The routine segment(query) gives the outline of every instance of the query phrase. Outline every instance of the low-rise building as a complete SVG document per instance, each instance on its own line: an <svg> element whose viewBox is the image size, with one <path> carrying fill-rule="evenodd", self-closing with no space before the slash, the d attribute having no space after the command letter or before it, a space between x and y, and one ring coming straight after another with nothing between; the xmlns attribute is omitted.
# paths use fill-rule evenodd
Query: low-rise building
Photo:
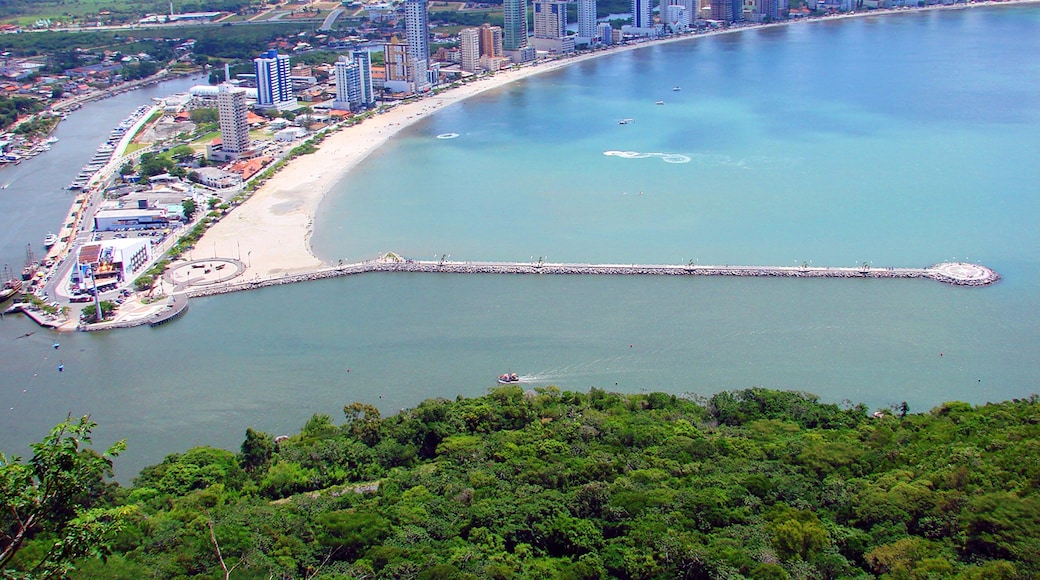
<svg viewBox="0 0 1040 580"><path fill-rule="evenodd" d="M118 231L165 228L169 225L168 213L163 209L136 208L103 208L96 212L94 219L94 230L99 231Z"/></svg>
<svg viewBox="0 0 1040 580"><path fill-rule="evenodd" d="M199 177L199 182L203 185L216 189L224 189L240 186L243 180L241 174L215 167L203 167L194 171Z"/></svg>
<svg viewBox="0 0 1040 580"><path fill-rule="evenodd" d="M117 285L134 278L141 272L152 257L151 239L146 238L137 238L117 239L83 245L79 248L76 259L76 267L71 271L70 284L74 292L90 290L95 283L100 289Z"/></svg>

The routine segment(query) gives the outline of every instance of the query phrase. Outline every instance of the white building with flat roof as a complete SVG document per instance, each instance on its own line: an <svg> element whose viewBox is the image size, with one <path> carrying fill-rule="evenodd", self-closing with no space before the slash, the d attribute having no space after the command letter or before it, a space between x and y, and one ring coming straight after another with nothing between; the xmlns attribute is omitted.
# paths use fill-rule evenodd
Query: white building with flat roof
<svg viewBox="0 0 1040 580"><path fill-rule="evenodd" d="M461 67L463 71L470 72L476 72L480 70L480 58L481 54L480 45L481 34L479 29L475 28L464 28L459 33L459 50L461 58Z"/></svg>
<svg viewBox="0 0 1040 580"><path fill-rule="evenodd" d="M596 0L577 0L577 14L578 32L577 36L585 41L591 42L597 35L596 24L597 26L597 4Z"/></svg>
<svg viewBox="0 0 1040 580"><path fill-rule="evenodd" d="M276 108L280 110L295 109L298 105L292 91L290 56L286 55L280 55L276 49L270 49L254 59L255 78L257 87L257 106L268 108Z"/></svg>
<svg viewBox="0 0 1040 580"><path fill-rule="evenodd" d="M238 156L247 151L250 145L249 126L247 119L247 107L245 90L222 83L218 88L217 102L218 118L223 150L227 155Z"/></svg>
<svg viewBox="0 0 1040 580"><path fill-rule="evenodd" d="M99 231L118 231L152 229L156 229L168 227L169 221L166 210L162 209L136 208L102 208L95 213L94 220L94 230Z"/></svg>

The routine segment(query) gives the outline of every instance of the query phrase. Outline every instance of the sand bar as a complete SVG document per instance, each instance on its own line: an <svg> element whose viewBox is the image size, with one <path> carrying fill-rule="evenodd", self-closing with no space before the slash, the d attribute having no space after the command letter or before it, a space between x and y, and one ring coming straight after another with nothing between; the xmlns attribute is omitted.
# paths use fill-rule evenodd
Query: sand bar
<svg viewBox="0 0 1040 580"><path fill-rule="evenodd" d="M247 267L238 281L264 280L308 272L326 265L313 254L310 247L310 236L318 206L327 192L353 168L397 133L425 116L470 97L534 75L551 71L593 58L654 45L752 29L838 19L915 12L932 9L958 9L973 6L1032 3L1040 0L1012 0L1005 2L991 2L907 10L879 10L803 20L791 20L777 23L736 27L704 33L676 36L659 40L640 42L502 71L416 101L400 104L359 124L335 132L327 137L316 152L293 160L205 234L186 258L228 257L240 259Z"/></svg>

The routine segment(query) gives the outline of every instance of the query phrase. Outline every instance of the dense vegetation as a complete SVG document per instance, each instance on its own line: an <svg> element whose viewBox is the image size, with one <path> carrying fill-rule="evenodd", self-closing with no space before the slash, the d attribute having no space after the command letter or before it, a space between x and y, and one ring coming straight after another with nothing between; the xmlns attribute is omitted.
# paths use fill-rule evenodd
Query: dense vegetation
<svg viewBox="0 0 1040 580"><path fill-rule="evenodd" d="M132 23L148 14L167 14L169 10L169 2L165 0L3 0L0 4L0 18L49 18L54 20L93 23L100 19L109 24ZM180 13L214 11L237 12L252 5L260 5L260 0L183 0L176 3L176 9Z"/></svg>
<svg viewBox="0 0 1040 580"><path fill-rule="evenodd" d="M44 106L39 100L27 97L14 96L16 97L0 97L0 129L6 130L11 125L17 121L19 117L38 112L42 110Z"/></svg>
<svg viewBox="0 0 1040 580"><path fill-rule="evenodd" d="M345 407L345 422L337 426L328 416L314 415L299 434L279 441L250 428L239 453L197 447L144 470L129 489L112 492L116 506L132 508L107 560L80 559L73 577L90 578L538 578L1033 578L1040 574L1040 403L1036 397L977 407L950 402L924 414L908 414L905 407L875 418L862 406L820 404L812 395L756 389L717 395L699 402L660 393L620 395L594 389L586 394L504 386L476 399L432 400L384 420L374 407L358 402ZM53 540L46 533L26 543L25 552L40 553Z"/></svg>

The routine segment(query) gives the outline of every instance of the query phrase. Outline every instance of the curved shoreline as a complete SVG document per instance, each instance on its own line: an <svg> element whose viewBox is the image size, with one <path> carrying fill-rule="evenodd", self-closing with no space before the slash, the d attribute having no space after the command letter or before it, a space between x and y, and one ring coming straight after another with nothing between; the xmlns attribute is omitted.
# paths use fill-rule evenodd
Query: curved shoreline
<svg viewBox="0 0 1040 580"><path fill-rule="evenodd" d="M235 257L246 263L245 277L256 280L265 280L310 272L329 265L314 254L311 243L314 222L321 203L334 185L342 181L355 167L405 128L450 105L529 77L557 70L583 61L647 47L751 30L843 19L991 6L1033 4L1040 0L1010 0L999 2L931 6L913 9L886 9L757 25L740 26L698 34L688 34L630 44L505 70L411 102L401 103L386 112L375 115L352 127L342 127L327 135L316 152L294 159L255 191L251 196L208 230L188 257Z"/></svg>

